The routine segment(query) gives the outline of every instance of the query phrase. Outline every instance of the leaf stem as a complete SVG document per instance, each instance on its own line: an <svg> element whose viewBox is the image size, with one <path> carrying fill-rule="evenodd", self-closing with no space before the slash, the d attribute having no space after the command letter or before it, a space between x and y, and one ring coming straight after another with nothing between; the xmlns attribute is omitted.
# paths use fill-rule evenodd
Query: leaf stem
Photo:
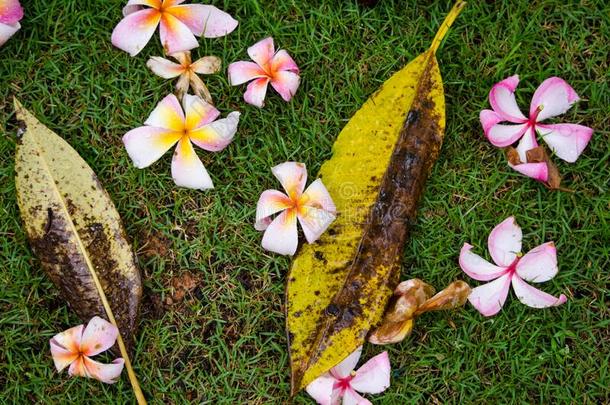
<svg viewBox="0 0 610 405"><path fill-rule="evenodd" d="M437 49L439 48L442 41L445 36L449 30L451 26L457 17L460 13L462 9L466 4L466 1L458 0L453 7L441 25L434 38L431 45L430 49L432 53L436 53Z"/></svg>

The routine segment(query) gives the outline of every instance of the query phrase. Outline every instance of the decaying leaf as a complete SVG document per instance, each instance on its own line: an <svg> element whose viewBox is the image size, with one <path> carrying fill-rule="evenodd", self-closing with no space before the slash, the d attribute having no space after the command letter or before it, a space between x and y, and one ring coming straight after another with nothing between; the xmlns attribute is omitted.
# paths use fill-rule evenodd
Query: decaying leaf
<svg viewBox="0 0 610 405"><path fill-rule="evenodd" d="M109 196L90 167L69 144L42 124L15 99L17 118L22 121L25 129L17 148L15 164L17 199L21 214L32 249L46 272L70 306L84 322L96 316L107 319L118 328L120 333L117 342L120 353L123 358L138 401L145 403L130 363L127 349L133 339L142 291L140 275L130 246L126 240L120 218Z"/></svg>
<svg viewBox="0 0 610 405"><path fill-rule="evenodd" d="M402 251L411 223L415 220L417 203L422 193L426 178L439 153L443 138L445 119L443 86L435 53L452 23L466 3L458 1L435 36L432 46L385 82L352 118L339 135L334 145L332 158L323 164L319 175L337 205L338 218L316 244L304 245L294 259L287 284L287 330L290 349L293 394L338 363L363 343L370 329L381 321L386 305L399 281Z"/></svg>

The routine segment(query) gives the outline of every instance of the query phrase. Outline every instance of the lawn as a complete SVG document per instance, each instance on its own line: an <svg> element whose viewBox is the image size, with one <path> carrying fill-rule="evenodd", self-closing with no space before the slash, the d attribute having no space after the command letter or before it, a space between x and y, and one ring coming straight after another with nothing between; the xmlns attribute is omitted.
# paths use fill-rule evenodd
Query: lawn
<svg viewBox="0 0 610 405"><path fill-rule="evenodd" d="M253 228L256 201L263 190L277 186L269 168L288 159L305 162L312 176L330 155L334 139L350 117L389 76L427 48L451 2L382 0L373 8L358 6L355 1L237 0L212 2L238 19L241 25L226 38L201 40L193 56L218 55L225 67L232 61L247 59L246 47L269 35L292 54L302 70L302 86L290 104L272 94L263 110L243 103L244 86L230 87L224 72L205 79L223 116L236 109L243 113L235 141L223 153L199 153L217 188L205 192L176 188L170 176L170 152L148 170L134 169L120 139L126 131L141 125L158 101L173 90L173 84L154 75L144 65L149 56L162 54L157 33L144 52L134 58L112 46L109 34L121 18L122 0L21 0L26 12L21 29L0 51L0 286L0 403L133 403L133 398L126 374L113 386L56 373L47 342L56 333L79 323L43 272L29 248L16 205L14 175L16 124L11 102L13 94L44 123L67 140L95 170L117 206L138 259L145 287L133 360L141 385L151 403L280 403L289 402L289 366L284 325L284 287L291 259L264 251L260 245L262 235ZM515 215L524 232L524 251L551 239L558 247L559 275L541 287L548 293L568 295L567 304L539 311L520 304L512 293L500 314L485 319L468 303L463 310L429 314L417 321L415 332L402 343L384 348L366 345L365 359L387 348L393 365L391 387L382 394L368 397L376 403L562 403L597 404L610 402L610 150L609 146L610 108L610 7L605 0L561 1L505 1L469 3L454 25L438 55L446 91L447 123L444 147L427 184L418 217L404 251L403 279L418 277L440 289L458 277L470 281L457 265L458 252L464 242L472 243L484 255L488 231L507 216ZM593 139L576 164L558 163L565 185L574 192L553 192L507 168L503 153L485 140L478 117L480 109L488 108L487 93L494 83L517 72L522 79L516 98L524 110L540 81L557 74L569 82L583 99L560 120L594 127ZM301 392L294 402L312 403L309 397Z"/></svg>

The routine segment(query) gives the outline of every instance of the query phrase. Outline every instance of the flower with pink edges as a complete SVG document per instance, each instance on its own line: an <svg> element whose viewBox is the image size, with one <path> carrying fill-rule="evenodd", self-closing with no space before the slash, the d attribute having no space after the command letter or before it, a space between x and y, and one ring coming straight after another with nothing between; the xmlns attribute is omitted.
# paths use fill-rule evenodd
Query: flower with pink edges
<svg viewBox="0 0 610 405"><path fill-rule="evenodd" d="M96 379L105 383L111 384L117 381L123 369L124 363L124 358L117 358L109 364L100 363L89 358L110 349L118 338L118 329L114 325L99 317L95 316L89 322L86 328L82 325L71 328L54 336L50 341L51 353L56 369L60 372L69 366L68 373L72 376L78 376Z"/></svg>
<svg viewBox="0 0 610 405"><path fill-rule="evenodd" d="M338 405L341 401L343 405L368 405L372 403L357 393L377 394L385 391L390 385L390 376L391 366L387 352L383 352L369 360L357 370L353 371L361 355L362 345L357 350L328 372L317 378L306 387L307 393L321 405Z"/></svg>
<svg viewBox="0 0 610 405"><path fill-rule="evenodd" d="M20 21L24 17L24 12L19 0L0 0L0 47L21 28Z"/></svg>
<svg viewBox="0 0 610 405"><path fill-rule="evenodd" d="M129 0L123 11L124 17L115 28L111 38L113 45L133 56L137 55L147 44L159 26L161 43L167 54L172 54L189 50L199 46L196 36L210 38L225 36L234 30L239 23L227 13L211 5L195 4L182 4L186 0Z"/></svg>
<svg viewBox="0 0 610 405"><path fill-rule="evenodd" d="M562 294L557 298L533 287L525 281L541 283L552 279L558 272L556 252L556 248L553 242L547 242L531 250L524 255L521 253L522 245L522 230L517 224L515 218L511 216L495 227L488 237L488 248L495 265L472 252L473 245L465 243L460 252L459 263L463 271L471 277L480 281L495 280L473 289L468 298L472 305L484 316L492 316L498 313L504 304L511 284L517 297L523 304L535 308L544 308L561 305L567 301L566 296Z"/></svg>
<svg viewBox="0 0 610 405"><path fill-rule="evenodd" d="M519 75L514 75L494 85L489 94L489 100L493 110L483 110L480 114L480 120L486 136L494 146L503 147L509 147L519 141L513 159L509 159L509 166L521 173L544 183L549 183L550 169L544 159L528 159L528 153L539 147L536 136L540 137L558 157L567 162L575 162L587 145L594 131L588 127L576 124L563 123L555 124L544 124L543 121L566 112L579 98L573 88L561 78L555 77L548 78L536 89L531 102L529 112L529 117L524 116L516 102L514 93L519 81Z"/></svg>
<svg viewBox="0 0 610 405"><path fill-rule="evenodd" d="M335 219L336 208L326 188L320 179L316 180L305 189L307 178L306 165L291 161L272 167L272 173L280 182L286 193L276 190L267 190L261 195L257 204L255 229L264 232L262 243L264 249L285 255L294 255L298 246L297 218L303 229L306 240L310 243L314 243ZM280 214L273 218L276 213Z"/></svg>
<svg viewBox="0 0 610 405"><path fill-rule="evenodd" d="M231 63L228 69L229 80L231 85L239 85L251 81L244 95L244 100L248 103L262 108L269 83L280 95L286 101L290 101L298 89L300 83L299 68L286 50L275 51L273 38L268 37L248 48L247 53L254 62L242 61Z"/></svg>

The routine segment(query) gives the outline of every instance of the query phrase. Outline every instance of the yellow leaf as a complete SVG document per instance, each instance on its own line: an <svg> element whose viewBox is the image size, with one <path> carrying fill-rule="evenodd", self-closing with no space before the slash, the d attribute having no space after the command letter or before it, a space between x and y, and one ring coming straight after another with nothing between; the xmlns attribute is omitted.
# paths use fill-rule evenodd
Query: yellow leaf
<svg viewBox="0 0 610 405"><path fill-rule="evenodd" d="M387 303L399 281L402 250L411 224L416 218L416 205L421 195L427 176L438 156L443 138L445 123L445 107L442 81L435 54L443 38L465 3L459 0L443 23L429 49L387 80L377 92L371 96L340 133L334 145L332 158L323 164L319 174L337 206L338 218L316 244L303 246L293 261L287 284L287 326L291 363L293 395L317 377L330 369L363 344L370 329L381 321Z"/></svg>
<svg viewBox="0 0 610 405"><path fill-rule="evenodd" d="M15 110L25 129L17 148L15 165L17 198L20 211L31 246L43 268L79 317L87 323L95 314L107 319L120 330L117 342L138 402L142 405L145 401L129 359L127 346L132 340L135 329L142 290L140 275L130 246L126 240L120 218L109 196L92 170L70 145L42 124L15 99Z"/></svg>

